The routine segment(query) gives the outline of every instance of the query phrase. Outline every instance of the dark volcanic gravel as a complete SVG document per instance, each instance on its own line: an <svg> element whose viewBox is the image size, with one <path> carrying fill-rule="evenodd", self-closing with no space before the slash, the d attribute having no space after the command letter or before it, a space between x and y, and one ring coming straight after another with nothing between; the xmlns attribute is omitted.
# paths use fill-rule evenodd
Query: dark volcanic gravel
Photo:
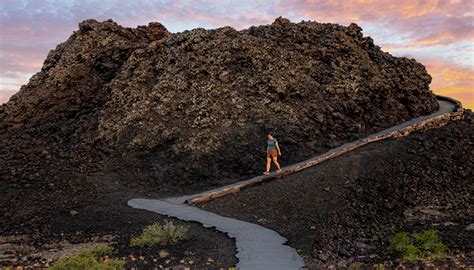
<svg viewBox="0 0 474 270"><path fill-rule="evenodd" d="M333 264L347 265L354 261L370 263L395 260L386 250L392 235L398 231L417 231L427 229L435 229L439 231L443 242L453 251L460 251L466 254L473 251L474 234L464 229L474 221L474 214L472 206L474 159L474 123L467 121L458 121L441 128L414 134L407 137L382 141L368 145L340 157L284 178L203 204L202 208L224 215L260 224L277 231L289 240L289 245L297 249L306 259L309 265L318 266Z"/></svg>
<svg viewBox="0 0 474 270"><path fill-rule="evenodd" d="M84 242L96 235L113 234L124 240L154 219L155 215L127 208L126 202L129 198L149 195L156 198L199 191L260 173L266 132L273 130L284 147L283 164L293 163L336 146L417 116L429 114L439 107L429 87L431 79L424 66L412 59L395 57L383 51L355 23L348 26L313 22L290 23L287 19L279 18L272 24L237 31L229 27L212 30L196 29L175 34L169 33L163 25L155 23L133 29L122 27L110 20L102 22L84 20L68 40L51 50L40 71L5 104L0 106L0 237L22 234L34 238L25 244L41 247L49 243L66 239L72 242ZM193 237L186 247L195 251L197 261L202 254L214 254L225 266L234 264L235 244L220 235L193 225ZM184 256L183 249L177 249L177 257ZM122 240L121 253L128 250Z"/></svg>
<svg viewBox="0 0 474 270"><path fill-rule="evenodd" d="M226 235L204 227L197 223L181 221L143 210L134 209L126 205L128 200L135 197L146 197L147 192L136 192L132 194L119 190L124 188L107 181L105 176L101 182L111 186L106 189L102 187L94 187L104 191L92 194L85 193L79 196L80 203L71 205L60 205L55 208L50 204L43 205L43 214L46 218L32 219L28 222L19 224L16 219L4 220L7 224L11 224L7 231L3 231L3 236L14 235L28 235L27 239L13 243L17 245L24 245L34 248L35 252L14 252L17 260L13 265L32 265L38 262L45 262L41 258L22 260L25 256L38 251L49 250L53 246L64 241L74 244L93 242L108 236L114 236L110 243L118 251L117 258L125 258L127 268L138 267L134 269L155 269L151 267L183 265L182 259L188 267L191 260L193 266L212 269L220 269L220 267L233 267L237 262L235 241ZM129 241L131 237L140 233L143 227L157 221L161 222L166 219L171 220L177 225L189 226L187 240L175 246L160 246L148 248L130 248ZM12 265L12 260L0 260L0 267ZM159 253L163 249L170 255L161 259ZM6 194L7 198L12 198L12 194ZM208 258L212 258L212 263L208 264ZM157 194L148 194L158 198ZM72 216L70 211L77 211ZM60 202L65 201L59 197ZM37 195L37 192L29 192ZM30 197L35 195L26 195Z"/></svg>

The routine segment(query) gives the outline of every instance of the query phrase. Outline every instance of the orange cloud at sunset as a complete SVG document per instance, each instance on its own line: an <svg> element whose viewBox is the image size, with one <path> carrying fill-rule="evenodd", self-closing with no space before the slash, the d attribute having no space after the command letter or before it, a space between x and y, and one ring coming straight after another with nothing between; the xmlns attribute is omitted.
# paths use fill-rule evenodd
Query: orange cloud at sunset
<svg viewBox="0 0 474 270"><path fill-rule="evenodd" d="M319 0L291 0L281 2L277 7L279 11L290 10L300 15L317 21L336 22L345 25L352 21L358 23L364 30L364 35L372 36L376 44L380 44L383 50L387 51L396 56L405 56L413 58L425 65L428 71L433 78L431 88L436 94L448 95L461 101L464 107L474 109L474 0L431 0L409 1L377 0L355 0L351 1Z"/></svg>
<svg viewBox="0 0 474 270"><path fill-rule="evenodd" d="M459 66L453 63L438 61L435 58L430 60L426 60L425 65L428 71L433 78L431 85L431 89L437 94L450 96L461 101L464 107L474 109L474 71L472 68Z"/></svg>

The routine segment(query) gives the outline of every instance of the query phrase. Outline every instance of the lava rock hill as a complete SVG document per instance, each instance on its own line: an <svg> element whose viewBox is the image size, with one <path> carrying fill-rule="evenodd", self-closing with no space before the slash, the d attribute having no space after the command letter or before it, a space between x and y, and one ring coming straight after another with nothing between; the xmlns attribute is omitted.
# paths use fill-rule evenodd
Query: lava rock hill
<svg viewBox="0 0 474 270"><path fill-rule="evenodd" d="M395 57L383 51L354 23L346 27L334 24L305 21L294 23L280 17L270 25L256 26L240 31L227 27L212 30L198 29L171 34L160 23L154 23L134 29L122 27L110 20L102 22L85 20L69 39L50 52L41 69L9 102L0 106L0 189L9 191L0 200L2 208L2 229L12 229L14 224L30 224L47 217L46 212L58 213L58 207L78 208L87 203L87 199L119 189L139 190L167 195L201 190L261 173L263 169L266 133L275 132L283 152L282 164L287 165L376 131L437 110L439 105L429 87L431 79L424 66L412 59Z"/></svg>

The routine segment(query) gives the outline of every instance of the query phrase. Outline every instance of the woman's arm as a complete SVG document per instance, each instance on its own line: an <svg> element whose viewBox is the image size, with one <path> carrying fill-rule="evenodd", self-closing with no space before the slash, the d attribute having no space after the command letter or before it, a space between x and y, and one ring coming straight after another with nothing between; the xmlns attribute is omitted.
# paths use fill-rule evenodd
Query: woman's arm
<svg viewBox="0 0 474 270"><path fill-rule="evenodd" d="M276 142L276 147L278 151L278 153L281 157L281 152L279 146L278 142L277 144Z"/></svg>

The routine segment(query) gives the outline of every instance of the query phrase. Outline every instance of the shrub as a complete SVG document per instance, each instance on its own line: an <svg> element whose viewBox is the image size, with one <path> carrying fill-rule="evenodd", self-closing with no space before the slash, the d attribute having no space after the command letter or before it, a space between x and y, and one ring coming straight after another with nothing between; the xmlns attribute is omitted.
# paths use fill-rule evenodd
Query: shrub
<svg viewBox="0 0 474 270"><path fill-rule="evenodd" d="M446 257L447 248L444 244L439 241L438 232L434 230L429 230L427 231L413 234L413 237L420 251L422 257L427 257L435 260L442 259Z"/></svg>
<svg viewBox="0 0 474 270"><path fill-rule="evenodd" d="M164 226L157 222L144 228L141 235L136 237L132 237L130 241L130 245L136 247L140 247L158 245L174 245L181 241L186 239L186 234L189 228L181 225L175 226L172 221L165 220Z"/></svg>
<svg viewBox="0 0 474 270"><path fill-rule="evenodd" d="M422 260L437 260L444 259L446 256L447 249L445 245L439 241L438 232L434 230L429 230L422 232L418 233L414 233L411 235L405 232L401 232L396 234L392 240L390 247L391 251L402 257L403 261L408 262L414 262Z"/></svg>
<svg viewBox="0 0 474 270"><path fill-rule="evenodd" d="M52 265L49 269L54 270L83 270L90 269L111 270L124 269L125 261L121 260L113 259L104 260L104 256L109 255L116 254L115 250L111 247L106 245L98 245L85 249L78 254L67 258L62 258Z"/></svg>

